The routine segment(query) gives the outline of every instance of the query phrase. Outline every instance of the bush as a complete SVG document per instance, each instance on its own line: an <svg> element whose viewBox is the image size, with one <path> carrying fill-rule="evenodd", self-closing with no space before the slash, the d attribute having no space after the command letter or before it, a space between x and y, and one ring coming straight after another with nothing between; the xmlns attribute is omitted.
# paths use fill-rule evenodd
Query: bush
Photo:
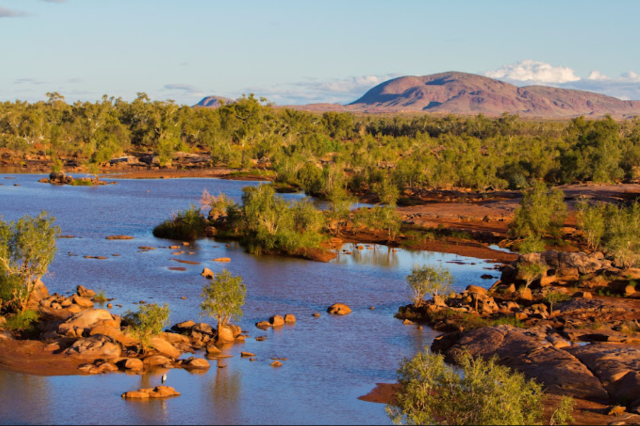
<svg viewBox="0 0 640 426"><path fill-rule="evenodd" d="M407 278L408 287L412 294L412 298L415 307L419 307L423 305L425 296L429 294L436 296L440 294L448 294L451 290L454 279L449 270L441 266L436 267L432 266L416 266L412 269L412 273Z"/></svg>
<svg viewBox="0 0 640 426"><path fill-rule="evenodd" d="M60 228L54 225L55 219L44 212L35 218L27 215L22 218L17 222L8 223L0 218L0 293L2 297L3 308L10 311L24 311L37 283L48 271L48 267L53 260L57 251L56 246L56 240L60 233Z"/></svg>
<svg viewBox="0 0 640 426"><path fill-rule="evenodd" d="M438 424L483 425L505 424L520 425L537 424L543 419L543 395L541 386L532 381L527 381L524 375L497 364L496 358L486 361L481 358L475 359L464 353L457 361L462 371L461 375L456 369L445 364L443 356L434 354L427 351L419 354L411 360L405 360L398 372L400 391L396 394L397 406L386 407L390 417L396 424Z"/></svg>
<svg viewBox="0 0 640 426"><path fill-rule="evenodd" d="M241 276L234 277L226 269L216 275L214 280L203 288L203 291L201 296L203 300L200 306L202 314L216 319L218 323L218 328L229 323L231 319L238 320L243 314L242 307L245 303L246 289Z"/></svg>
<svg viewBox="0 0 640 426"><path fill-rule="evenodd" d="M545 184L540 183L530 190L524 192L522 201L520 207L516 210L514 219L509 226L509 232L512 237L519 238L528 238L541 239L546 235L550 235L556 237L560 235L567 214L564 202L564 193L558 189L548 189Z"/></svg>
<svg viewBox="0 0 640 426"><path fill-rule="evenodd" d="M141 305L136 312L127 311L124 317L131 330L132 334L140 341L142 352L146 351L149 347L150 341L153 337L158 336L167 326L169 321L170 311L168 304L161 306L155 304L150 304L146 305Z"/></svg>
<svg viewBox="0 0 640 426"><path fill-rule="evenodd" d="M174 215L172 219L166 221L156 227L153 231L153 235L158 238L163 238L177 240L194 240L205 236L205 230L208 225L207 219L203 217L198 207L192 205L190 209L182 211Z"/></svg>
<svg viewBox="0 0 640 426"><path fill-rule="evenodd" d="M542 252L546 250L545 242L538 238L527 238L518 244L518 251L520 254L537 253Z"/></svg>
<svg viewBox="0 0 640 426"><path fill-rule="evenodd" d="M36 323L39 319L39 315L37 312L30 310L25 310L25 311L17 313L7 318L6 328L13 331L29 331L34 323Z"/></svg>

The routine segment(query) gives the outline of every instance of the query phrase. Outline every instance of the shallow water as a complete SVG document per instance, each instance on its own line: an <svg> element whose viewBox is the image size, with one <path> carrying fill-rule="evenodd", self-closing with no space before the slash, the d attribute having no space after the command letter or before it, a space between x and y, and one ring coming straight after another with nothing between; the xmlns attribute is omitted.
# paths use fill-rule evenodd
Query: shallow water
<svg viewBox="0 0 640 426"><path fill-rule="evenodd" d="M190 319L198 321L199 296L204 280L198 275L205 266L216 272L226 269L242 276L248 288L247 301L240 324L252 337L269 336L264 343L252 339L227 351L235 357L222 362L228 367L219 370L215 361L208 373L195 375L178 369L168 372L168 384L182 393L181 397L165 401L125 402L119 397L123 392L160 384L161 371L143 376L120 374L84 377L34 377L0 371L0 424L80 423L159 424L178 423L201 424L297 424L389 424L383 406L356 399L372 390L376 383L392 383L400 361L429 346L437 333L427 328L420 331L393 318L398 308L409 301L404 279L414 264L445 263L456 277L458 290L470 284L487 286L494 282L479 279L492 265L480 260L448 254L424 252L392 251L382 245L359 251L348 245L353 255L342 254L329 264L272 256L248 256L239 245L204 240L184 249L186 254L175 257L167 247L173 243L152 237L152 228L174 212L195 203L205 188L212 194L223 192L239 201L242 187L258 183L202 179L148 180L119 180L117 185L98 187L60 187L37 183L42 175L0 175L0 214L10 221L45 210L55 216L64 233L78 238L58 240L59 253L45 282L52 292L69 292L80 284L118 299L112 303L125 306L112 312L121 314L139 301L171 304L172 324ZM253 324L287 312L297 316L297 324L278 330L260 331ZM347 303L354 311L347 317L332 317L325 313L327 307L336 302ZM136 238L131 241L106 241L106 235L127 234ZM280 369L270 367L271 357L288 357ZM257 354L258 362L240 358L240 350ZM181 259L202 262L197 266L179 264L169 259ZM231 264L217 264L210 259L231 257ZM108 256L108 260L83 259L83 255ZM140 245L158 248L148 252L139 252ZM171 271L168 267L186 267L186 272ZM311 317L314 312L323 313L321 318Z"/></svg>

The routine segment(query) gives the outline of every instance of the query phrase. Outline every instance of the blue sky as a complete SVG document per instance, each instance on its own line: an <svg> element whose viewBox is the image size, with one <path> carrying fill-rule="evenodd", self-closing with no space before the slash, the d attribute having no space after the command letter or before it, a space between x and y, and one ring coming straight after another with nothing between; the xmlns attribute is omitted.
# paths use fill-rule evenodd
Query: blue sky
<svg viewBox="0 0 640 426"><path fill-rule="evenodd" d="M350 102L388 78L403 75L423 75L452 70L489 75L518 85L543 84L601 92L625 99L640 99L640 32L637 28L640 2L633 0L440 1L418 0L267 1L169 0L0 0L0 100L40 100L49 91L59 91L69 100L96 100L104 94L133 100L137 92L146 92L154 99L171 99L192 105L208 94L234 98L252 92L282 105L318 102Z"/></svg>

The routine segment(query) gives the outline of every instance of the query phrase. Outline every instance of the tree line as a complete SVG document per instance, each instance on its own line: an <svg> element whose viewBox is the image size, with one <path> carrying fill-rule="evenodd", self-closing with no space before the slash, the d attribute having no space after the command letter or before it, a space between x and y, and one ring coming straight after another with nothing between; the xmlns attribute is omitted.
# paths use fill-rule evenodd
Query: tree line
<svg viewBox="0 0 640 426"><path fill-rule="evenodd" d="M497 118L419 115L379 116L332 112L320 114L275 107L263 99L250 95L216 109L182 106L172 101L152 101L143 92L132 102L105 96L98 102L77 102L69 105L59 93L49 93L47 101L32 103L18 101L0 103L0 147L20 155L37 152L55 161L73 158L87 165L98 165L122 154L149 152L156 153L161 165L169 165L178 151L211 154L211 165L248 169L262 167L276 182L301 188L311 195L326 196L339 189L358 194L385 185L405 189L462 187L483 191L493 189L524 189L543 181L551 185L578 182L614 182L635 177L640 163L640 119L617 122L610 117L597 120L578 118L568 121L531 121L507 114Z"/></svg>

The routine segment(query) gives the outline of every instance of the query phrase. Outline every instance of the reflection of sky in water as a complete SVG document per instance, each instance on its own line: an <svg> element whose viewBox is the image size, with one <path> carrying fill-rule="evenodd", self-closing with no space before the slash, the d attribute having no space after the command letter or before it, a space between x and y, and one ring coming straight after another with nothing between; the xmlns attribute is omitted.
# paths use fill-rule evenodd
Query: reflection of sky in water
<svg viewBox="0 0 640 426"><path fill-rule="evenodd" d="M240 325L253 336L268 336L263 343L251 338L244 344L224 350L235 357L224 361L226 368L218 370L216 362L206 374L193 375L176 369L169 372L169 383L184 395L167 401L127 402L120 399L122 392L159 384L160 373L143 376L120 374L95 377L30 377L0 371L0 423L109 423L144 424L193 423L197 424L292 423L388 423L383 406L360 401L356 398L367 393L378 383L393 382L399 362L430 345L437 333L427 328L420 331L393 318L399 306L409 302L405 278L415 264L445 264L456 277L458 291L470 284L489 286L494 280L481 280L480 275L500 273L485 270L493 265L474 259L448 254L392 250L382 245L359 251L349 244L343 247L353 255L341 253L337 260L325 264L275 256L249 256L237 243L227 244L204 239L174 255L167 247L173 243L152 237L152 227L199 198L205 187L212 195L223 191L238 201L247 183L205 179L155 180L120 180L118 185L97 188L52 186L36 183L41 176L20 175L16 181L0 179L0 214L13 221L26 213L36 214L45 209L56 216L63 232L79 238L58 241L59 253L45 281L52 291L67 292L80 284L106 293L124 307L113 312L121 314L140 300L171 305L173 323L190 319L198 321L200 292L204 281L199 275L204 266L218 272L225 268L243 277L249 291ZM253 324L276 314L294 313L299 322L282 330L259 331ZM331 317L324 312L328 306L337 302L347 303L354 311L348 317ZM133 235L134 241L105 241L106 236L117 234ZM270 357L288 357L280 370L269 367ZM258 354L257 363L240 358L240 350ZM199 266L183 265L169 260L176 258L200 262ZM83 259L84 254L111 257L104 261ZM231 264L219 264L210 260L222 257L232 258ZM153 246L158 250L140 253L139 246ZM186 267L186 272L169 271L170 266ZM320 318L311 317L314 312L323 313ZM300 196L284 195L288 200Z"/></svg>

